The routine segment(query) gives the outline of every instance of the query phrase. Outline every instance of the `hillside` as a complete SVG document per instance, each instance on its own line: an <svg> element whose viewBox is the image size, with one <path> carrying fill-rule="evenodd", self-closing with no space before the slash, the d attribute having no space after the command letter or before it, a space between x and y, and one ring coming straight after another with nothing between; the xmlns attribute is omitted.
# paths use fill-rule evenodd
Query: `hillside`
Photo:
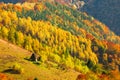
<svg viewBox="0 0 120 80"><path fill-rule="evenodd" d="M118 0L101 0L103 1L99 0L84 0L85 4L85 6L84 3L80 3L79 1L75 0L45 0L43 1L48 1L57 2L61 4L67 5L71 7L74 7L83 11L83 12L87 12L88 14L93 16L97 19L104 23L113 31L118 35L120 35L120 31L119 33L120 27L119 29L120 23L119 24L120 19L119 16L120 12L119 7L120 9L119 3L120 5L120 1ZM9 2L13 3L22 2L28 1L29 2L37 2L40 0L0 0L1 1L8 3ZM82 6L81 5L81 4L84 5L84 7Z"/></svg>
<svg viewBox="0 0 120 80"><path fill-rule="evenodd" d="M120 0L85 0L86 2L86 3L83 8L83 12L84 11L98 19L104 23L113 31L117 34L120 35L120 26L119 28L120 24L119 22L120 20L120 15L119 17L120 13L120 9L119 11L120 7L119 3L120 5Z"/></svg>
<svg viewBox="0 0 120 80"><path fill-rule="evenodd" d="M57 79L58 80L68 79L69 80L76 80L77 76L79 73L73 70L64 71L53 68L52 67L48 69L46 66L46 68L42 66L36 65L31 62L24 59L24 58L29 57L30 57L31 53L26 50L22 49L23 48L17 47L18 46L12 44L0 39L0 72L3 72L6 74L10 77L13 78L15 79L13 80L26 80L28 79L33 80L35 77L39 79L40 80L48 80L49 77L49 80ZM16 65L16 63L20 65L21 67L25 69L25 73L23 74L17 75L19 74L14 74L11 72L4 72L5 71L9 70L11 66L12 67L15 63ZM1 74L0 76L0 80L4 80L2 79L1 78Z"/></svg>
<svg viewBox="0 0 120 80"><path fill-rule="evenodd" d="M118 79L120 79L119 74L120 66L120 58L119 60L120 52L120 37L114 34L106 25L102 23L98 20L91 16L86 13L80 12L73 8L68 7L64 5L62 5L58 3L42 1L43 2L31 3L27 2L23 3L18 3L14 4L10 3L6 4L4 3L0 3L0 38L20 47L25 49L39 56L39 57L33 60L33 61L24 55L21 57L20 56L22 55L18 55L10 53L12 56L17 55L15 56L21 58L19 59L32 64L30 64L32 68L40 66L41 66L46 69L42 71L46 71L51 73L46 76L51 76L50 74L54 71L48 69L53 69L53 70L58 71L59 76L60 72L64 79L65 78L63 74L61 72L66 70L65 76L68 80L75 79L79 73L78 79L79 78L83 77L82 78L86 80L101 80L101 78L104 80L111 78L111 80ZM23 75L23 78L26 78L27 75L34 74L33 76L36 77L35 72L30 71L30 74L28 74L29 68L27 69L28 66L23 65L24 69L19 66L18 67L18 64L13 66L12 70L20 74L18 75ZM72 77L74 76L68 77L71 75L67 75L66 74L71 73L68 71L72 71L71 74L76 76ZM40 69L36 68L36 70L40 71L41 67L39 67ZM49 77L54 80L54 75L53 77ZM10 75L9 71L8 71L7 75ZM75 70L76 74L72 74ZM13 78L15 75L17 74L13 74ZM2 71L5 69L1 69ZM40 75L41 73L37 74ZM116 77L114 76L119 75ZM42 76L39 77L43 78ZM9 55L8 52L7 55Z"/></svg>

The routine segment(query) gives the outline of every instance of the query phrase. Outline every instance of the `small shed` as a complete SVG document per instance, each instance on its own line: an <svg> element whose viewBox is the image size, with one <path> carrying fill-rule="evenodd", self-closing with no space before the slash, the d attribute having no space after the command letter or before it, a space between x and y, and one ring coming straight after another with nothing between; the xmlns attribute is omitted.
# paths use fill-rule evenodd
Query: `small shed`
<svg viewBox="0 0 120 80"><path fill-rule="evenodd" d="M35 62L40 61L40 56L38 54L34 53L33 52L30 58L31 61L37 61Z"/></svg>

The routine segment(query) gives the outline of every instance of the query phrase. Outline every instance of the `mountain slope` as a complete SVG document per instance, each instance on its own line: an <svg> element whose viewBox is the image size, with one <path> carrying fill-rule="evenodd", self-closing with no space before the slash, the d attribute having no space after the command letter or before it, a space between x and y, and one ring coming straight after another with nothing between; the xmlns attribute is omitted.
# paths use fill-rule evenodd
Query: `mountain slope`
<svg viewBox="0 0 120 80"><path fill-rule="evenodd" d="M113 31L117 34L120 35L120 31L119 33L120 27L119 29L120 23L119 24L120 19L119 17L120 13L120 9L119 11L120 5L119 7L120 1L118 0L101 0L103 1L97 0L84 0L85 2L85 4L83 8L82 6L82 11L84 11L93 16L99 20L104 23ZM74 4L80 3L72 0L49 0L47 1L51 1L55 2L54 1L59 3L71 6L72 3L75 7L78 7L78 9L81 7L75 6ZM30 2L37 2L37 0L0 0L0 1L7 2L5 3L10 2L14 3L27 1Z"/></svg>
<svg viewBox="0 0 120 80"><path fill-rule="evenodd" d="M120 9L119 11L120 7L119 3L120 5L120 0L84 0L86 1L86 5L83 7L83 11L85 11L89 14L93 16L98 19L104 23L112 30L117 34L120 35L120 30L119 32L120 28L119 26L120 26L119 20L120 22L120 15L119 17L120 13Z"/></svg>
<svg viewBox="0 0 120 80"><path fill-rule="evenodd" d="M84 76L83 78L100 80L101 76L105 76L104 77L103 79L108 77L112 78L112 71L118 71L119 74L119 67L120 61L119 57L120 53L120 37L116 35L104 24L97 20L93 17L87 14L68 7L64 5L62 5L58 3L52 3L46 2L42 1L44 2L32 3L20 3L14 4L10 3L8 4L1 3L0 8L0 38L19 46L40 56L39 59L36 64L39 66L47 67L47 69L52 68L50 67L55 68L59 70L65 71L70 69L78 71L78 72L82 74L77 77L85 75ZM33 61L28 61L33 63L35 62Z"/></svg>
<svg viewBox="0 0 120 80"><path fill-rule="evenodd" d="M20 65L25 69L25 73L23 74L13 74L9 72L5 73L7 72L4 73L11 77L15 79L16 80L26 80L28 79L33 80L35 77L41 80L48 80L49 77L49 80L57 79L58 80L68 79L69 80L76 80L77 76L79 73L73 70L70 70L66 72L64 71L53 68L52 67L48 69L46 66L46 68L41 66L36 65L31 62L24 59L24 58L29 57L30 57L31 53L26 50L23 49L12 44L0 39L0 72L4 72L4 71L9 69L11 67L16 63Z"/></svg>
<svg viewBox="0 0 120 80"><path fill-rule="evenodd" d="M119 33L120 27L119 29L120 23L119 24L120 19L119 17L120 13L120 9L119 11L120 5L119 7L120 1L118 0L101 0L103 1L97 0L84 0L85 2L85 4L83 8L82 6L82 11L84 11L93 16L99 20L104 23L113 31L117 34L120 35L120 31ZM80 5L79 2L80 1L68 0L45 0L47 1L51 1L55 2L54 1L59 3L62 4L68 5L71 6L71 4L72 4L79 9L78 5L76 6L74 5L78 4L79 4L80 7ZM13 3L22 2L28 1L29 2L37 2L40 0L0 0L1 1L8 3L9 2Z"/></svg>

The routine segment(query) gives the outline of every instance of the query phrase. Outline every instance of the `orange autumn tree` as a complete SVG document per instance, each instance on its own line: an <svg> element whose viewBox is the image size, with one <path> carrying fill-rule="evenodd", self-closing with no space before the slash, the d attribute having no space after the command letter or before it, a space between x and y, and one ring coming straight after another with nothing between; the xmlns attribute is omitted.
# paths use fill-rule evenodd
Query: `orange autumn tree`
<svg viewBox="0 0 120 80"><path fill-rule="evenodd" d="M30 3L34 2L38 2L38 0L22 0L22 2L32 2Z"/></svg>
<svg viewBox="0 0 120 80"><path fill-rule="evenodd" d="M107 46L108 46L107 52L113 54L120 53L120 45L119 44L115 44L112 42L107 42Z"/></svg>

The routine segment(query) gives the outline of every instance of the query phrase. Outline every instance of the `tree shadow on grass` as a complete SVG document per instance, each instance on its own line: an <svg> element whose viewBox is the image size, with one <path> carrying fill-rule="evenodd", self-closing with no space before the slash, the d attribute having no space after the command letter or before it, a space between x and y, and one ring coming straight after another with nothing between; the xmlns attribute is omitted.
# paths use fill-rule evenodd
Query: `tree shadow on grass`
<svg viewBox="0 0 120 80"><path fill-rule="evenodd" d="M24 60L31 61L28 57L27 57L23 59L26 59Z"/></svg>
<svg viewBox="0 0 120 80"><path fill-rule="evenodd" d="M3 71L3 73L7 73L14 74L19 74L19 72L12 69L7 69Z"/></svg>
<svg viewBox="0 0 120 80"><path fill-rule="evenodd" d="M40 61L32 61L32 60L28 58L24 58L24 59L33 63L33 64L40 65Z"/></svg>

